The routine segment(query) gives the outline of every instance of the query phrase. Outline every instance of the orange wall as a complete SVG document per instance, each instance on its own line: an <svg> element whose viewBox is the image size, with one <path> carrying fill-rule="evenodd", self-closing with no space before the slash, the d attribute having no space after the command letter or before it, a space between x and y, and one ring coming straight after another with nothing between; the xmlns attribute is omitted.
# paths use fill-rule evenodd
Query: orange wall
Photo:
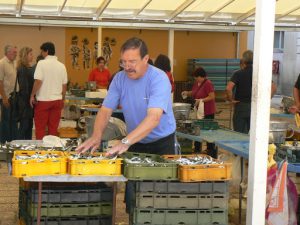
<svg viewBox="0 0 300 225"><path fill-rule="evenodd" d="M180 31L176 31L174 37L175 35L174 46L174 61L173 74L176 81L182 81L187 80L187 60L194 58L235 58L236 52L236 42L237 34L229 32L202 32Z"/></svg>
<svg viewBox="0 0 300 225"><path fill-rule="evenodd" d="M16 26L0 25L0 59L4 54L4 46L8 44L15 45L19 50L23 47L27 46L33 48L34 57L40 54L40 47L42 43L49 41L54 42L56 50L56 55L61 62L65 64L65 28L56 27L30 26Z"/></svg>
<svg viewBox="0 0 300 225"><path fill-rule="evenodd" d="M132 37L136 37L140 38L145 41L145 42L148 47L150 58L154 60L160 53L167 55L168 51L168 31L156 30L134 29L120 29L104 28L102 31L102 43L105 37L115 38L116 42L116 46L112 46L112 51L113 51L111 60L109 63L108 67L111 73L118 71L119 67L120 51L121 45L128 39Z"/></svg>
<svg viewBox="0 0 300 225"><path fill-rule="evenodd" d="M90 68L83 69L82 58L82 52L80 54L78 62L80 67L72 69L70 51L71 39L73 35L78 35L78 45L82 51L82 39L87 37L90 43L88 45L93 55L93 46L98 37L98 30L89 28L73 28L26 26L18 26L0 25L0 59L3 55L3 49L6 44L16 45L19 49L25 46L29 46L33 48L35 57L41 52L39 48L42 43L46 41L52 41L56 47L56 54L61 62L66 64L69 79L72 83L77 82L82 85L86 82L90 71L95 65ZM236 33L226 32L217 32L175 31L174 50L174 66L173 71L176 81L187 80L187 59L194 58L235 58L236 50ZM119 67L120 49L121 45L129 38L135 36L143 39L146 43L149 49L150 57L154 60L160 53L168 55L168 30L129 29L103 28L102 33L102 44L105 37L115 38L117 44L112 47L112 58L108 65L108 69L113 73L117 71ZM247 49L247 32L240 32L240 54ZM91 65L93 61L91 58Z"/></svg>

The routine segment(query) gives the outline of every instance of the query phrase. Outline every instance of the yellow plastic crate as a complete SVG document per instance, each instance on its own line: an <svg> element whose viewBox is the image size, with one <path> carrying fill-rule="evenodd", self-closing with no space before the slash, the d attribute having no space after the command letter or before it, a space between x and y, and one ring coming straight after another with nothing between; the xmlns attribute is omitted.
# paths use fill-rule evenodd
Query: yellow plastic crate
<svg viewBox="0 0 300 225"><path fill-rule="evenodd" d="M35 176L42 175L59 175L66 174L67 170L67 158L66 158L64 153L59 151L25 151L18 150L14 151L14 156L12 162L12 175L15 177ZM57 158L40 159L18 160L16 158L17 155L24 156L31 156L35 154L41 154L39 155L51 154L60 156Z"/></svg>
<svg viewBox="0 0 300 225"><path fill-rule="evenodd" d="M219 163L221 164L216 163L218 164L214 164L192 165L180 165L179 163L178 170L178 177L181 182L190 182L209 181L213 181L230 180L232 177L232 164L230 163ZM197 155L165 155L162 157L168 160L175 160L179 158L189 158L197 156ZM202 157L207 155L201 154L199 155ZM218 160L214 160L215 162L219 162Z"/></svg>
<svg viewBox="0 0 300 225"><path fill-rule="evenodd" d="M72 159L68 156L68 173L72 175L99 175L112 176L121 175L121 170L122 160L124 159L118 158L113 160L101 159L103 160L95 159ZM94 153L93 155L95 156L99 156L102 154L98 153Z"/></svg>
<svg viewBox="0 0 300 225"><path fill-rule="evenodd" d="M222 164L218 164L196 165L179 165L178 172L178 176L180 181L184 182L188 182L209 181L213 181L230 180L232 177L232 164L230 163L224 163Z"/></svg>

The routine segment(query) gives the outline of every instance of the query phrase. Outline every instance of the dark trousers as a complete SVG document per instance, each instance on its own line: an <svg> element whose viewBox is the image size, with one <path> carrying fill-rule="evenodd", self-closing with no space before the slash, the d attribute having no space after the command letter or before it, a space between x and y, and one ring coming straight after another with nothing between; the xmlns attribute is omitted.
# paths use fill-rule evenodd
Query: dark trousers
<svg viewBox="0 0 300 225"><path fill-rule="evenodd" d="M161 155L166 154L175 154L175 133L173 133L168 136L151 143L146 144L138 143L135 144L131 146L128 150L130 152L146 153L153 154L157 154ZM128 213L132 213L133 209L135 205L136 181L128 181L126 185L125 193L126 211Z"/></svg>
<svg viewBox="0 0 300 225"><path fill-rule="evenodd" d="M31 140L32 138L33 118L29 119L25 118L27 119L22 119L20 122L20 124L18 134L18 139L21 140Z"/></svg>
<svg viewBox="0 0 300 225"><path fill-rule="evenodd" d="M1 113L0 132L0 142L2 143L9 142L13 140L17 139L17 121L12 117L10 108L7 108L3 106L2 100L0 101L1 109Z"/></svg>
<svg viewBox="0 0 300 225"><path fill-rule="evenodd" d="M217 150L214 143L207 143L207 154L214 158L217 158ZM201 153L202 149L202 143L200 142L195 142L194 145L194 152L197 153ZM214 119L215 115L213 114L209 114L211 115L205 115L204 119Z"/></svg>
<svg viewBox="0 0 300 225"><path fill-rule="evenodd" d="M233 118L233 125L234 131L241 132L239 133L244 133L248 134L250 129L251 108L251 103L246 103L240 102L235 104Z"/></svg>

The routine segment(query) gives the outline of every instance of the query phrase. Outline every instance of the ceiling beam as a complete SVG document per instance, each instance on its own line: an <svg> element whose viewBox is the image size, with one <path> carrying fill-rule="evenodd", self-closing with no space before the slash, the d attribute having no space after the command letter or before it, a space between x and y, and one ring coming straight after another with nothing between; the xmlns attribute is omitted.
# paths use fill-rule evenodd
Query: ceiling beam
<svg viewBox="0 0 300 225"><path fill-rule="evenodd" d="M16 17L21 17L22 10L24 3L25 0L18 0L16 6L17 14L16 12Z"/></svg>
<svg viewBox="0 0 300 225"><path fill-rule="evenodd" d="M244 14L237 18L236 22L235 20L234 22L237 24L243 21L249 17L255 14L255 12L256 8L254 8L250 10Z"/></svg>
<svg viewBox="0 0 300 225"><path fill-rule="evenodd" d="M158 23L149 22L139 23L127 21L93 21L73 20L51 19L32 19L21 17L23 18L8 18L0 17L0 25L15 25L38 26L61 27L90 27L96 28L100 26L108 28L139 29L143 28L146 29L155 29L166 30L173 29L177 30L200 31L209 31L230 32L234 32L247 31L254 30L254 26L249 26L225 25L195 24L163 23L162 22ZM275 28L276 31L281 31L300 32L300 27L294 26L283 26L277 25Z"/></svg>
<svg viewBox="0 0 300 225"><path fill-rule="evenodd" d="M197 0L187 0L185 1L174 11L173 12L167 20L169 22L178 15L182 12L189 6Z"/></svg>
<svg viewBox="0 0 300 225"><path fill-rule="evenodd" d="M140 8L142 9L140 9L135 13L134 17L136 17L149 5L152 1L153 0L149 0L145 2L145 4Z"/></svg>
<svg viewBox="0 0 300 225"><path fill-rule="evenodd" d="M229 5L236 0L230 0L228 1L218 8L213 12L209 13L207 16L206 15L204 19L206 20L217 13L221 10L228 6Z"/></svg>
<svg viewBox="0 0 300 225"><path fill-rule="evenodd" d="M109 4L110 4L111 0L104 0L103 2L99 7L96 12L96 16L92 19L97 20L98 20L98 19L102 14L105 9L106 9Z"/></svg>
<svg viewBox="0 0 300 225"><path fill-rule="evenodd" d="M300 9L300 5L298 6L297 6L294 8L288 11L283 14L276 16L275 20L277 21L278 20L296 11Z"/></svg>
<svg viewBox="0 0 300 225"><path fill-rule="evenodd" d="M67 0L64 0L63 4L62 5L58 11L58 15L60 16L61 15L64 8L67 2Z"/></svg>

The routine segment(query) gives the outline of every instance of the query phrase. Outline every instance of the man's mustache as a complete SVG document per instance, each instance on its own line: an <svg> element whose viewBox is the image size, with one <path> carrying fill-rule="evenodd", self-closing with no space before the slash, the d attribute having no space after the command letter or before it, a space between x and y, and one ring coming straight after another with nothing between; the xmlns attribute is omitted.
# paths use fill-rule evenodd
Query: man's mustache
<svg viewBox="0 0 300 225"><path fill-rule="evenodd" d="M130 73L135 73L137 71L133 69L127 69L129 70L125 70L125 72Z"/></svg>

